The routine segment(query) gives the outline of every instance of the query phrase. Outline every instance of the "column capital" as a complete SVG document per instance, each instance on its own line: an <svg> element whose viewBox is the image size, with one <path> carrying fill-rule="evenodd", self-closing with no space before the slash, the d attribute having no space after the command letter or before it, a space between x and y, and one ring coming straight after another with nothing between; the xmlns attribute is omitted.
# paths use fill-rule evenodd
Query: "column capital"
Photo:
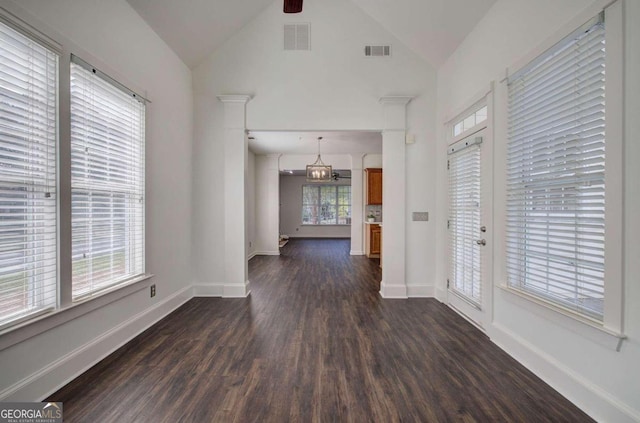
<svg viewBox="0 0 640 423"><path fill-rule="evenodd" d="M407 104L414 98L410 96L388 96L379 98L383 111L383 132L394 131L405 131L407 126L406 121Z"/></svg>
<svg viewBox="0 0 640 423"><path fill-rule="evenodd" d="M253 99L251 95L217 95L218 100L224 103L241 103L246 104L249 100Z"/></svg>

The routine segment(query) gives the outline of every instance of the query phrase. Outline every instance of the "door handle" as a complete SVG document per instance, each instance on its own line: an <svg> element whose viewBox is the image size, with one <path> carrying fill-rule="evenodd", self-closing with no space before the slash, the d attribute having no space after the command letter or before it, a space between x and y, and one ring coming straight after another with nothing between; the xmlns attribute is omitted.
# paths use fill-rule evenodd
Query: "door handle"
<svg viewBox="0 0 640 423"><path fill-rule="evenodd" d="M486 240L484 239L478 239L480 240L476 240L476 242L478 245L485 246L486 244Z"/></svg>

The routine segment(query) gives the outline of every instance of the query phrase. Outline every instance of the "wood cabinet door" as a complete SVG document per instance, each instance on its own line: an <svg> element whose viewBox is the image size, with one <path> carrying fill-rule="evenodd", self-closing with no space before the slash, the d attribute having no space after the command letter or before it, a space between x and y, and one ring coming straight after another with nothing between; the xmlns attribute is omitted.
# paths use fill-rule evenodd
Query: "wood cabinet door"
<svg viewBox="0 0 640 423"><path fill-rule="evenodd" d="M383 180L382 169L376 168L366 168L367 178L367 205L382 205L382 184Z"/></svg>
<svg viewBox="0 0 640 423"><path fill-rule="evenodd" d="M381 229L379 225L370 225L371 227L371 244L370 248L371 250L371 254L380 254L381 246Z"/></svg>

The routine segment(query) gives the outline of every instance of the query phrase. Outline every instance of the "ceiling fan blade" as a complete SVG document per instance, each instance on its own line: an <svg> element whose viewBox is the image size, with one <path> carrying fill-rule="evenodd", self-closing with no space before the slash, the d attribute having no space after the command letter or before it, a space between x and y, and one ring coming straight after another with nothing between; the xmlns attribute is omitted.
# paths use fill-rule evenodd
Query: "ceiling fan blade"
<svg viewBox="0 0 640 423"><path fill-rule="evenodd" d="M302 12L303 0L284 0L284 10L283 8L284 13L298 13Z"/></svg>

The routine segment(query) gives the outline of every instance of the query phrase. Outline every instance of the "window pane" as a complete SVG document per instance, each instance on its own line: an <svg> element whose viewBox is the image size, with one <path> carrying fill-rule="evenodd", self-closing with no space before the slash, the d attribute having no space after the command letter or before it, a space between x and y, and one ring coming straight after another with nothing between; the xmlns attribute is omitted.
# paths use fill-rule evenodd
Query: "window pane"
<svg viewBox="0 0 640 423"><path fill-rule="evenodd" d="M460 135L463 131L463 125L461 121L454 126L454 136L456 136Z"/></svg>
<svg viewBox="0 0 640 423"><path fill-rule="evenodd" d="M351 201L351 187L349 186L339 186L338 189L338 204L341 205L350 205Z"/></svg>
<svg viewBox="0 0 640 423"><path fill-rule="evenodd" d="M319 224L325 225L330 224L336 224L336 206L325 204L323 204L320 208Z"/></svg>
<svg viewBox="0 0 640 423"><path fill-rule="evenodd" d="M487 106L484 106L484 107L478 110L475 114L475 120L476 124L477 124L486 120L487 118Z"/></svg>
<svg viewBox="0 0 640 423"><path fill-rule="evenodd" d="M303 205L302 210L302 224L319 224L318 219L318 205Z"/></svg>
<svg viewBox="0 0 640 423"><path fill-rule="evenodd" d="M320 187L321 191L321 203L324 205L335 205L337 200L336 193L336 187L334 186L322 186Z"/></svg>
<svg viewBox="0 0 640 423"><path fill-rule="evenodd" d="M5 24L0 23L0 137L0 327L37 312L55 307L57 299L56 159L57 123L57 77L58 55L52 51Z"/></svg>
<svg viewBox="0 0 640 423"><path fill-rule="evenodd" d="M317 186L303 186L303 204L316 204L318 203L319 195L319 187Z"/></svg>
<svg viewBox="0 0 640 423"><path fill-rule="evenodd" d="M473 114L468 117L464 119L463 124L463 130L466 131L470 129L475 126L476 123L474 114Z"/></svg>
<svg viewBox="0 0 640 423"><path fill-rule="evenodd" d="M144 273L144 171L145 105L129 93L125 92L86 68L86 64L74 61L71 65L71 146L72 202L72 291L74 299L94 293Z"/></svg>
<svg viewBox="0 0 640 423"><path fill-rule="evenodd" d="M350 224L351 222L351 207L349 206L339 206L338 209L338 224Z"/></svg>

